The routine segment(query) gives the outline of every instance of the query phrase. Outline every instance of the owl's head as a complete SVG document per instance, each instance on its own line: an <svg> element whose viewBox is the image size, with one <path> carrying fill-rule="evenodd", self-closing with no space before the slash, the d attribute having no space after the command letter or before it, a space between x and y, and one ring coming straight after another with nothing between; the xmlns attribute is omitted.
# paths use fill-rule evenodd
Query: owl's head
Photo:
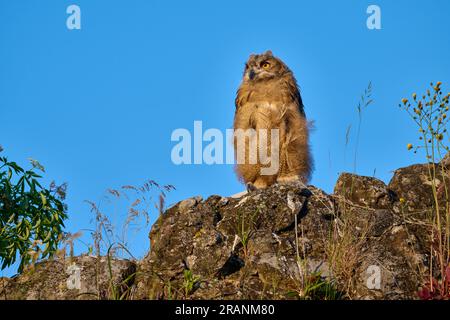
<svg viewBox="0 0 450 320"><path fill-rule="evenodd" d="M252 54L249 58L245 65L244 75L243 77L245 82L257 82L263 80L267 80L279 77L291 72L287 66L278 58L274 56L271 51L267 51L261 54Z"/></svg>

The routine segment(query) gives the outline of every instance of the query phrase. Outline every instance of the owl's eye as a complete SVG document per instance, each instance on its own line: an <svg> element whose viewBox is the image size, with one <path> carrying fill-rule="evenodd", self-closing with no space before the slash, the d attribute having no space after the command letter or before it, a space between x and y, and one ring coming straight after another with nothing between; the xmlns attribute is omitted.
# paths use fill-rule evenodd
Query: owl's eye
<svg viewBox="0 0 450 320"><path fill-rule="evenodd" d="M267 69L270 67L270 63L268 62L262 62L261 65L262 68Z"/></svg>

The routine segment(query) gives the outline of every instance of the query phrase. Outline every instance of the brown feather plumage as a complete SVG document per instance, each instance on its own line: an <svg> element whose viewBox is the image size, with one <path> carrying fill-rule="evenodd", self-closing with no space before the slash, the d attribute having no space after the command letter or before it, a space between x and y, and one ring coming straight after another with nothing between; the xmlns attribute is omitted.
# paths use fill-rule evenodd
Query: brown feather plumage
<svg viewBox="0 0 450 320"><path fill-rule="evenodd" d="M246 139L243 150L239 150L236 138L234 143L235 153L244 152L245 156L245 162L236 164L236 171L241 181L257 188L264 188L276 182L283 183L298 180L306 184L310 178L313 164L309 146L309 128L300 94L295 77L291 71L279 58L274 57L270 51L257 55L251 55L247 61L242 82L237 92L235 102L236 108L234 122L234 129L279 129L279 150L270 150L270 137L268 141L268 152L279 152L279 169L277 173L272 175L261 175L261 168L269 166L262 163L259 158L256 164L251 164L249 160L249 153L250 139L259 140L259 134Z"/></svg>

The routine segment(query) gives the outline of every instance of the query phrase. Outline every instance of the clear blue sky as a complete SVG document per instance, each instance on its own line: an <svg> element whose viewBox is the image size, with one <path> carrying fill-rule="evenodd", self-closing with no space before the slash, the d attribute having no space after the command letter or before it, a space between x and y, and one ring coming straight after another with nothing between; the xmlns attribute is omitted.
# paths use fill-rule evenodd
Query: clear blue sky
<svg viewBox="0 0 450 320"><path fill-rule="evenodd" d="M192 129L194 120L202 120L204 127L224 130L232 126L235 94L248 55L270 49L290 66L299 82L308 118L314 120L316 128L311 138L316 167L311 183L331 193L339 172L352 171L357 121L356 105L369 80L373 83L373 103L364 113L358 153L357 174L375 175L388 183L394 169L423 160L418 156L407 152L405 146L416 138L416 128L397 106L402 97L425 90L430 81L442 81L445 93L450 89L450 47L448 15L450 11L450 2L446 0L420 1L368 1L358 0L336 1L121 1L56 0L46 1L0 0L0 142L9 158L25 166L28 156L38 160L46 167L46 181L68 182L69 230L73 232L88 227L91 215L84 199L99 201L107 189L127 184L140 184L149 178L164 184L173 184L178 189L167 198L169 204L191 196L230 195L244 190L237 181L231 165L205 165L175 166L171 161L171 132L177 128ZM371 3L381 7L382 30L368 30L366 9ZM81 7L81 30L68 30L66 8L73 3ZM141 258L149 248L148 230L141 230L130 249ZM345 135L348 124L352 124L349 147L345 148Z"/></svg>

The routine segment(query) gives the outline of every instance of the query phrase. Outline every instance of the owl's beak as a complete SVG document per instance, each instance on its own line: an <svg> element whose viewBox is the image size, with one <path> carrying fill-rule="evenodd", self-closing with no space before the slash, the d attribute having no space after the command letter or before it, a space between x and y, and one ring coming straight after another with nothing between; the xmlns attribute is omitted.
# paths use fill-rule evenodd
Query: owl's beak
<svg viewBox="0 0 450 320"><path fill-rule="evenodd" d="M248 73L248 76L250 80L254 80L254 79L256 75L255 71L252 69L250 69Z"/></svg>

